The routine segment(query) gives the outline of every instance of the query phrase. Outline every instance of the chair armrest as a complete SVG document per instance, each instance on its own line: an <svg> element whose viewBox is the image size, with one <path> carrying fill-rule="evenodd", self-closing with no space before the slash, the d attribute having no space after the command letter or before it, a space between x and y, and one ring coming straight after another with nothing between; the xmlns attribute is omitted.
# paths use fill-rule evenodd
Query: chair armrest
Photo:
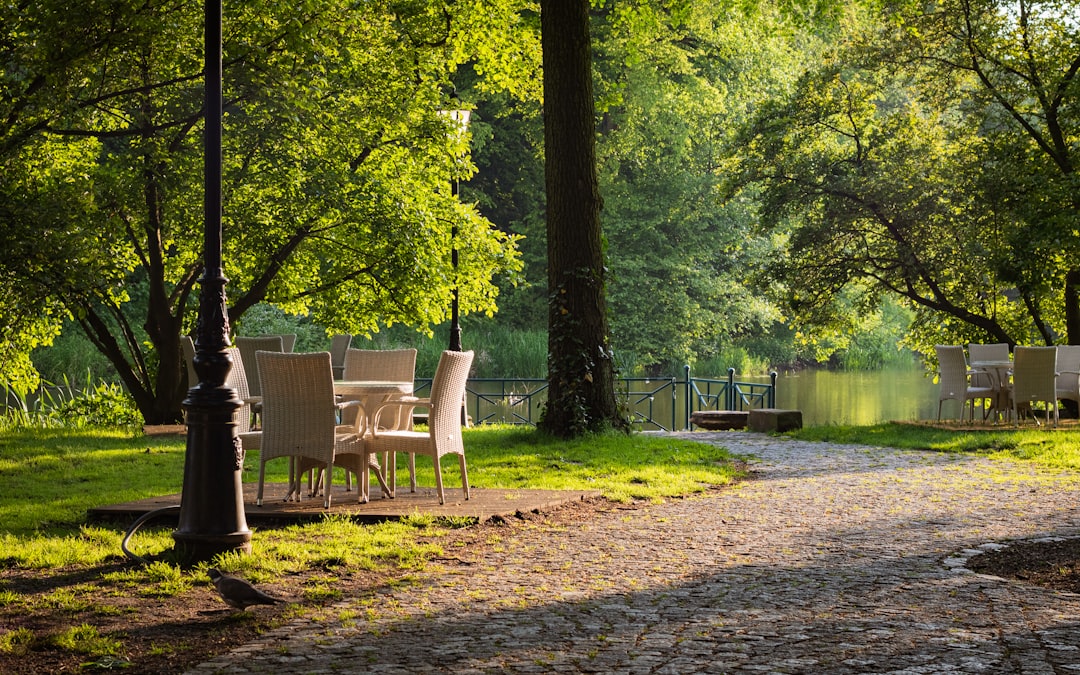
<svg viewBox="0 0 1080 675"><path fill-rule="evenodd" d="M419 398L412 396L404 396L386 401L380 404L372 416L372 435L376 435L382 413L384 409L392 407L397 408L404 408L402 407L415 408L417 407L430 409L431 405L430 398Z"/></svg>

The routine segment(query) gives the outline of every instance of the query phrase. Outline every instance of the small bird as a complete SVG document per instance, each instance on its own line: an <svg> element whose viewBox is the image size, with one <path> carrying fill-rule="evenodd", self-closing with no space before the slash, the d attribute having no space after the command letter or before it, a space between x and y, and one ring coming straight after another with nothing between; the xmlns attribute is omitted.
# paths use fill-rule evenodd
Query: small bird
<svg viewBox="0 0 1080 675"><path fill-rule="evenodd" d="M208 575L224 602L231 607L241 610L245 610L249 606L261 604L271 605L284 601L268 595L257 589L245 580L225 574L215 568L208 570Z"/></svg>

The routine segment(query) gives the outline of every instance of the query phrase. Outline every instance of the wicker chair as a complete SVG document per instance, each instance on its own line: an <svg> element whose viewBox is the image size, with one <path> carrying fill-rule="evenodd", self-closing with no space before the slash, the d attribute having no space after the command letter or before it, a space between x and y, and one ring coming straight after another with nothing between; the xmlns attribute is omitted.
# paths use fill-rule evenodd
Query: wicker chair
<svg viewBox="0 0 1080 675"><path fill-rule="evenodd" d="M263 386L263 406L257 506L262 504L266 462L279 457L290 457L289 486L285 500L300 500L300 477L312 468L324 472L324 508L330 508L331 497L332 470L335 464L362 476L359 501L366 502L369 498L369 468L375 471L385 496L390 494L375 457L369 449L356 426L338 426L336 420L339 407L335 400L330 356L328 352L293 354L260 351L256 355Z"/></svg>
<svg viewBox="0 0 1080 675"><path fill-rule="evenodd" d="M247 378L250 395L256 397L261 397L261 379L256 355L256 351L284 352L281 336L236 336L235 343L241 356Z"/></svg>
<svg viewBox="0 0 1080 675"><path fill-rule="evenodd" d="M187 379L187 388L190 389L196 386L199 382L199 378L195 370L194 364L195 346L192 338L188 335L181 335L180 340L183 358L186 367Z"/></svg>
<svg viewBox="0 0 1080 675"><path fill-rule="evenodd" d="M344 365L345 357L352 339L352 334L336 334L331 339L330 351L334 377L336 379L342 379L344 372Z"/></svg>
<svg viewBox="0 0 1080 675"><path fill-rule="evenodd" d="M345 355L343 380L402 381L414 381L417 349L380 350L370 350L348 349ZM412 430L412 408L408 406L399 406L394 410L393 419L388 413L386 428L397 430ZM356 411L347 409L343 414L343 423L355 422ZM415 400L415 398L394 395L387 400Z"/></svg>
<svg viewBox="0 0 1080 675"><path fill-rule="evenodd" d="M252 431L252 412L251 399L248 387L246 375L239 351L236 347L230 347L226 349L232 362L229 372L226 377L224 385L235 390L237 396L244 404L234 413L238 434L246 434ZM253 439L250 445L245 445L245 449L249 448L258 448L257 439Z"/></svg>
<svg viewBox="0 0 1080 675"><path fill-rule="evenodd" d="M1056 390L1058 400L1071 400L1080 403L1080 345L1058 345L1057 350L1057 370L1058 374Z"/></svg>
<svg viewBox="0 0 1080 675"><path fill-rule="evenodd" d="M974 400L979 399L991 399L993 395L993 387L985 386L973 386L969 384L969 374L962 345L936 345L935 349L939 364L939 383L940 387L939 398L938 421L941 417L942 405L945 400L958 400L961 404L960 420L963 418L963 410L970 400L971 410L970 419L974 420Z"/></svg>
<svg viewBox="0 0 1080 675"><path fill-rule="evenodd" d="M1037 401L1046 403L1046 422L1050 423L1050 409L1053 408L1053 424L1057 426L1059 418L1057 387L1057 347L1027 347L1017 346L1014 351L1014 360L1012 390L1012 406L1015 423L1019 423L1019 404ZM1032 417L1038 424L1038 419L1032 412Z"/></svg>
<svg viewBox="0 0 1080 675"><path fill-rule="evenodd" d="M1008 343L997 343L989 344L969 343L968 349L969 364L978 361L1008 361L1011 357ZM1001 386L992 373L984 372L971 372L971 385L976 386L987 386L993 388Z"/></svg>
<svg viewBox="0 0 1080 675"><path fill-rule="evenodd" d="M416 454L431 456L433 460L436 485L440 505L445 503L440 458L446 454L458 455L465 500L470 498L465 454L462 436L461 405L474 352L443 351L432 383L430 399L387 401L373 415L372 436L367 443L375 453L389 452L388 469L391 488L396 486L395 453L408 453L411 491L416 492L415 459ZM428 407L428 432L401 430L380 431L379 416L385 412L396 412L400 407Z"/></svg>

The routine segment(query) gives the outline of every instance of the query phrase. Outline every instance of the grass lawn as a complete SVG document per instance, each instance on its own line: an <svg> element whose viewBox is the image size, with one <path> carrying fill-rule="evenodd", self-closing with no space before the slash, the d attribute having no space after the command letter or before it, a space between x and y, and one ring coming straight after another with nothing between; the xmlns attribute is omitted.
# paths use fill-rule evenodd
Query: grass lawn
<svg viewBox="0 0 1080 675"><path fill-rule="evenodd" d="M211 591L205 564L183 570L171 561L171 527L146 528L137 534L131 548L154 559L150 566L137 565L121 554L119 529L85 523L85 513L90 507L180 492L186 440L182 437L149 437L121 430L23 430L0 433L0 474L6 487L0 494L0 673L56 672L88 664L99 669L130 665L133 672L176 672L298 615L316 619L329 613L338 599L363 595L379 584L404 583L433 559L467 543L471 528L454 530L465 523L442 521L421 514L392 524L361 525L336 515L319 522L253 531L251 556L223 555L213 564L290 598L289 605L243 613L229 613ZM603 435L570 442L548 439L530 429L486 426L465 431L471 484L479 488L598 489L608 500L639 503L683 496L738 480L741 462L716 446L657 435ZM915 425L884 424L864 427L814 427L789 434L801 439L1004 456L1064 469L1080 469L1080 431L1038 430L950 431ZM418 461L418 479L422 485L434 485L430 462ZM284 460L269 464L267 480L285 481ZM257 480L257 455L247 456L244 481ZM444 462L448 486L457 484L457 462Z"/></svg>
<svg viewBox="0 0 1080 675"><path fill-rule="evenodd" d="M806 440L949 452L977 453L993 457L1005 457L1032 461L1050 468L1080 470L1080 428L1072 427L1065 429L1022 427L1018 429L1007 426L973 430L953 430L918 424L884 423L868 426L826 426L808 427L789 434L794 437Z"/></svg>
<svg viewBox="0 0 1080 675"><path fill-rule="evenodd" d="M35 430L8 431L0 434L0 475L8 487L0 492L0 672L51 672L87 664L99 668L129 665L142 672L171 672L298 614L316 613L345 594L370 586L372 580L404 579L443 551L452 528L466 525L419 515L400 521L365 526L335 515L315 523L253 530L252 555L223 554L213 565L285 594L292 602L285 608L239 614L228 613L210 590L206 563L185 570L172 563L172 527L145 527L134 537L130 547L153 560L149 566L135 564L122 555L120 529L85 522L87 508L181 491L186 438L150 436L123 430ZM470 483L479 488L589 489L618 502L654 501L689 494L737 480L739 463L716 446L653 435L603 435L570 442L546 438L529 429L485 426L465 431ZM252 452L245 460L244 482L258 480L258 456ZM267 481L286 481L284 459L268 464ZM417 461L419 484L434 485L431 463ZM458 484L457 462L444 462L448 486Z"/></svg>

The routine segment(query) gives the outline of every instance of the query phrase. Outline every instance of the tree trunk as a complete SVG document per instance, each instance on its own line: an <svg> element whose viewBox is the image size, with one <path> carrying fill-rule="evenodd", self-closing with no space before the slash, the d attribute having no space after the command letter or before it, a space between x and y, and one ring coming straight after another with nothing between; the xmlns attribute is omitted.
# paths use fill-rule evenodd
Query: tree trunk
<svg viewBox="0 0 1080 675"><path fill-rule="evenodd" d="M595 130L588 0L541 0L541 20L543 59L547 240L549 297L548 402L539 425L544 431L564 438L610 427L626 428L626 421L619 416L614 387L614 370L608 338L600 215L601 202L595 163Z"/></svg>
<svg viewBox="0 0 1080 675"><path fill-rule="evenodd" d="M1066 323L1066 332L1067 344L1074 345L1080 344L1080 269L1072 269L1066 274L1064 296Z"/></svg>

